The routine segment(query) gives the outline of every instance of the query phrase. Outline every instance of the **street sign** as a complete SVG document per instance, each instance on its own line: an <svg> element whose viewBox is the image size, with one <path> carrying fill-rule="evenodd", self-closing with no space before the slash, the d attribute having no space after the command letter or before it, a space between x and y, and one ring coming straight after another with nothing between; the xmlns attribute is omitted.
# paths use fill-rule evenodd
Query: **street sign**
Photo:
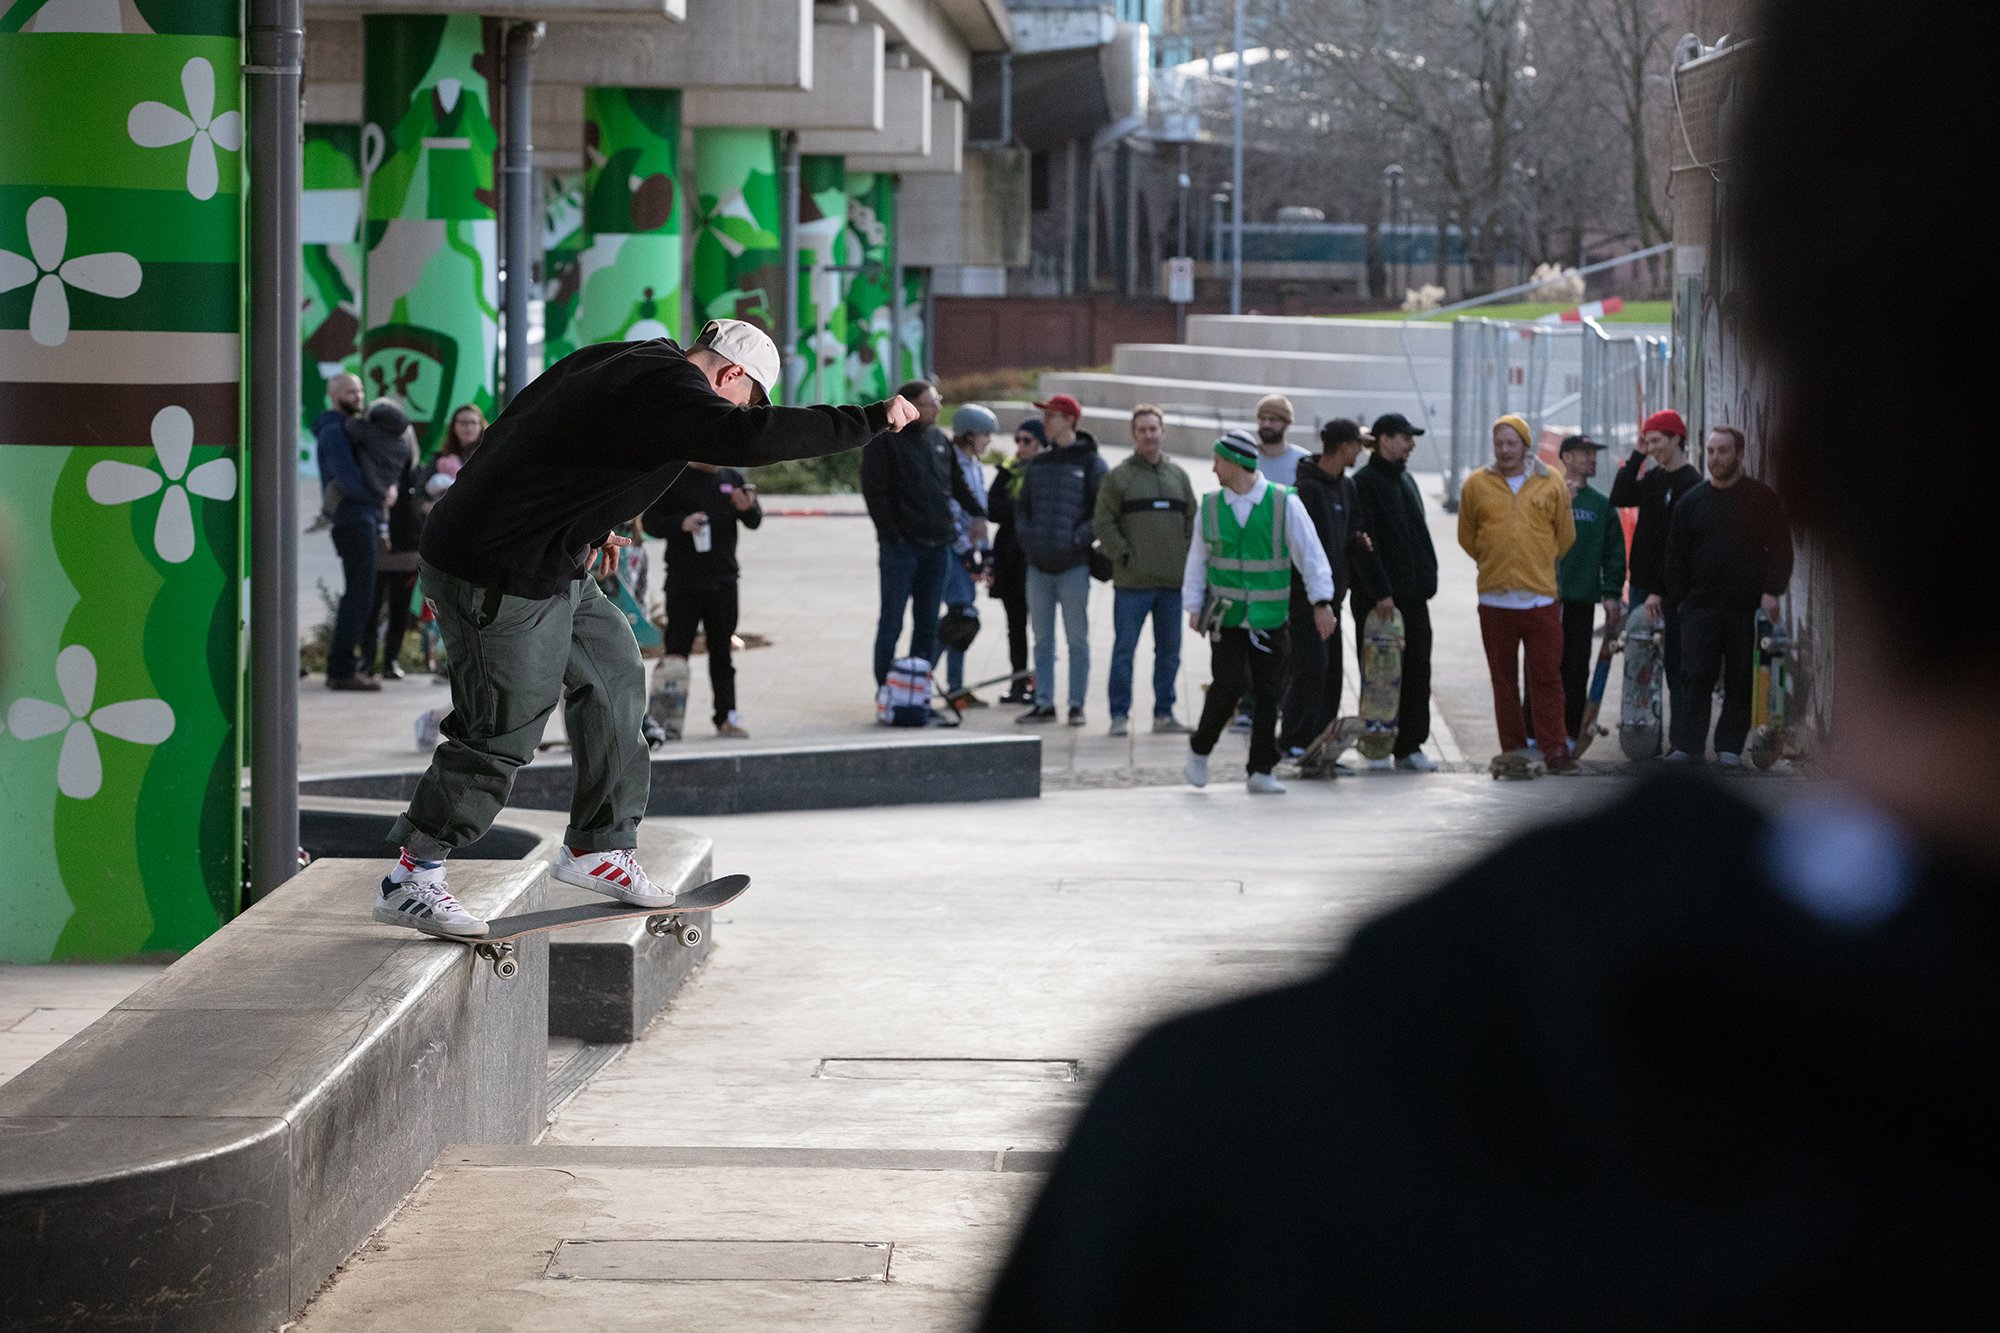
<svg viewBox="0 0 2000 1333"><path fill-rule="evenodd" d="M1191 304L1195 298L1195 261L1189 257L1177 257L1167 260L1167 276L1168 298L1174 304Z"/></svg>

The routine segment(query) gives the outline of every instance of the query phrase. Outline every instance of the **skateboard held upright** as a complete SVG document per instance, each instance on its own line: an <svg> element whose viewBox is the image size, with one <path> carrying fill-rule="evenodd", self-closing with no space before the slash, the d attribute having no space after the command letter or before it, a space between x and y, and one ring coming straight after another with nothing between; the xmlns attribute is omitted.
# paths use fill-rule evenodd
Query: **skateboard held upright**
<svg viewBox="0 0 2000 1333"><path fill-rule="evenodd" d="M1660 629L1641 608L1627 616L1624 639L1626 660L1623 681L1619 734L1621 747L1626 757L1637 761L1659 757L1663 737Z"/></svg>
<svg viewBox="0 0 2000 1333"><path fill-rule="evenodd" d="M1377 760L1391 757L1397 739L1401 694L1402 655L1405 643L1404 619L1398 609L1385 612L1371 609L1364 623L1361 660L1360 733L1355 747L1366 759Z"/></svg>
<svg viewBox="0 0 2000 1333"><path fill-rule="evenodd" d="M1756 619L1753 679L1752 728L1746 748L1746 757L1759 769L1768 768L1783 756L1789 704L1790 639L1785 629L1760 614Z"/></svg>
<svg viewBox="0 0 2000 1333"><path fill-rule="evenodd" d="M648 701L648 717L660 730L665 740L678 740L682 738L690 677L690 664L685 658L667 657L660 660L655 669L655 688Z"/></svg>
<svg viewBox="0 0 2000 1333"><path fill-rule="evenodd" d="M1578 735L1573 741L1573 756L1580 758L1597 737L1609 733L1598 721L1613 659L1619 644L1619 620L1615 616L1607 620L1603 633L1603 642L1590 680Z"/></svg>

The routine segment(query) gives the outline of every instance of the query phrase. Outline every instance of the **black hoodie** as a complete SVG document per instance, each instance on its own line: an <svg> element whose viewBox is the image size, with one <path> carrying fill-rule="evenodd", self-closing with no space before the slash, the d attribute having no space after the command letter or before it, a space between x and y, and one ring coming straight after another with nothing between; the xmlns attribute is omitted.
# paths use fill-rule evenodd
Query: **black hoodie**
<svg viewBox="0 0 2000 1333"><path fill-rule="evenodd" d="M1361 540L1368 532L1354 480L1346 475L1333 476L1319 466L1318 456L1309 456L1298 461L1295 488L1312 521L1330 563L1336 589L1351 590L1358 601L1369 605L1390 594L1389 577L1380 557ZM1294 594L1304 597L1303 582L1293 570Z"/></svg>
<svg viewBox="0 0 2000 1333"><path fill-rule="evenodd" d="M1438 562L1427 524L1423 499L1405 463L1391 463L1378 453L1352 475L1363 515L1388 578L1392 595L1401 608L1427 602L1438 590Z"/></svg>

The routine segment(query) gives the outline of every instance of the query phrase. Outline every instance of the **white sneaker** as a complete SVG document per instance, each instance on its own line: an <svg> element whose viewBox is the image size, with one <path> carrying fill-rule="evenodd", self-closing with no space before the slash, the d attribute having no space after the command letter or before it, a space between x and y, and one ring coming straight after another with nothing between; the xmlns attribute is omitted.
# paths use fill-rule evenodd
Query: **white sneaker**
<svg viewBox="0 0 2000 1333"><path fill-rule="evenodd" d="M1724 767L1735 768L1740 767L1743 761L1739 754L1731 752L1717 752L1717 763Z"/></svg>
<svg viewBox="0 0 2000 1333"><path fill-rule="evenodd" d="M1288 789L1270 773L1252 773L1246 780L1246 789L1251 794L1284 794Z"/></svg>
<svg viewBox="0 0 2000 1333"><path fill-rule="evenodd" d="M1395 762L1393 758L1387 756L1380 758L1364 758L1361 765L1366 769L1372 771L1392 771L1395 767Z"/></svg>
<svg viewBox="0 0 2000 1333"><path fill-rule="evenodd" d="M1108 735L1114 737L1120 737L1127 736L1129 732L1129 725L1128 718L1123 716L1111 718Z"/></svg>
<svg viewBox="0 0 2000 1333"><path fill-rule="evenodd" d="M1184 771L1189 783L1196 788L1206 787L1208 779L1209 756L1190 751Z"/></svg>
<svg viewBox="0 0 2000 1333"><path fill-rule="evenodd" d="M1439 771L1439 765L1427 755L1420 751L1402 757L1394 761L1395 767L1404 771L1431 773Z"/></svg>
<svg viewBox="0 0 2000 1333"><path fill-rule="evenodd" d="M1693 762L1690 755L1683 751L1676 749L1669 752L1664 758L1663 762L1673 764L1688 764Z"/></svg>
<svg viewBox="0 0 2000 1333"><path fill-rule="evenodd" d="M372 914L374 920L441 936L479 937L487 934L487 923L467 912L446 888L443 862L420 862L405 852L395 867L382 879Z"/></svg>
<svg viewBox="0 0 2000 1333"><path fill-rule="evenodd" d="M629 850L615 849L574 854L567 846L560 848L551 873L559 881L618 899L634 906L649 908L670 906L676 897L673 891L650 881Z"/></svg>

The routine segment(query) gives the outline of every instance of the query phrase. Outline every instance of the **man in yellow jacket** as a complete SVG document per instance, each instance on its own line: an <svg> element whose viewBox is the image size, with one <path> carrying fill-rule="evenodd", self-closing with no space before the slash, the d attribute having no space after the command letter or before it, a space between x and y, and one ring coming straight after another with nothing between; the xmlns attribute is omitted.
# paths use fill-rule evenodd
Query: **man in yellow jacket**
<svg viewBox="0 0 2000 1333"><path fill-rule="evenodd" d="M1576 538L1569 494L1562 478L1533 455L1528 424L1516 415L1501 416L1492 427L1494 463L1469 475L1460 493L1458 542L1477 563L1480 626L1493 686L1497 727L1503 754L1495 762L1530 758L1521 699L1519 659L1525 647L1530 698L1542 760L1550 774L1578 771L1565 733L1561 676L1562 631L1556 566Z"/></svg>

